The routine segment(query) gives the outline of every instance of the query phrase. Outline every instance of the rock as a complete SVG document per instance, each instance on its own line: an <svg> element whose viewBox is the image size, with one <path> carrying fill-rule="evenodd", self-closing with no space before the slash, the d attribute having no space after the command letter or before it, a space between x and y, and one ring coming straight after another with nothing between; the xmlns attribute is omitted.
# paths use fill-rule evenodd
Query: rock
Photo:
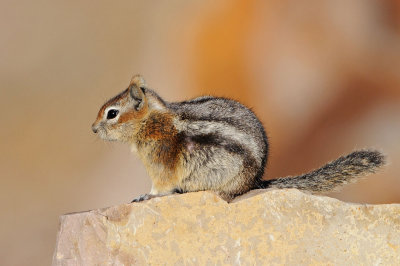
<svg viewBox="0 0 400 266"><path fill-rule="evenodd" d="M211 192L200 192L162 197L139 203L126 204L99 210L64 215L60 217L61 223L52 265L159 265L164 264L189 265L256 265L275 264L298 265L320 264L351 265L388 265L400 263L400 204L372 205L345 203L335 199L307 194L292 189L288 190L252 191L228 204Z"/></svg>

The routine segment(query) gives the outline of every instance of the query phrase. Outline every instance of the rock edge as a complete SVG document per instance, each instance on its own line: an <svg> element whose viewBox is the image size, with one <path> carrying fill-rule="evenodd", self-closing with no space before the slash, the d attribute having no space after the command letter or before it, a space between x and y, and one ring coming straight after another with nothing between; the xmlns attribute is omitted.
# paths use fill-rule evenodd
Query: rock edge
<svg viewBox="0 0 400 266"><path fill-rule="evenodd" d="M200 192L162 197L139 203L126 204L102 209L64 215L60 217L60 226L52 265L130 265L165 264L184 265L188 264L255 265L275 264L298 265L320 264L349 265L355 264L376 265L395 265L400 262L400 204L371 205L346 203L332 198L306 194L294 189L287 190L259 190L250 192L228 204L211 192Z"/></svg>

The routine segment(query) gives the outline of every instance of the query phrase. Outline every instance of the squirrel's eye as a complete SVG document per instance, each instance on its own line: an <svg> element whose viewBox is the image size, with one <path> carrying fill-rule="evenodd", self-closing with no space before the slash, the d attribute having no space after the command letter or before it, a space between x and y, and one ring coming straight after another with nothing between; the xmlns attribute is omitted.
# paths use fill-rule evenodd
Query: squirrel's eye
<svg viewBox="0 0 400 266"><path fill-rule="evenodd" d="M118 115L119 111L115 109L112 109L108 111L107 114L107 119L112 119L116 117Z"/></svg>

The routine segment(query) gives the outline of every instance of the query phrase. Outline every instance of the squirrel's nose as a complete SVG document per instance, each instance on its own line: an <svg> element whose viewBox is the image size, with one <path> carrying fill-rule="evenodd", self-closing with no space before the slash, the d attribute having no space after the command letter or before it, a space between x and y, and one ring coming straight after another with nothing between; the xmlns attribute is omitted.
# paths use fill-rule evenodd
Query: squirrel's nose
<svg viewBox="0 0 400 266"><path fill-rule="evenodd" d="M92 131L95 133L97 133L98 129L96 128L94 124L92 126Z"/></svg>

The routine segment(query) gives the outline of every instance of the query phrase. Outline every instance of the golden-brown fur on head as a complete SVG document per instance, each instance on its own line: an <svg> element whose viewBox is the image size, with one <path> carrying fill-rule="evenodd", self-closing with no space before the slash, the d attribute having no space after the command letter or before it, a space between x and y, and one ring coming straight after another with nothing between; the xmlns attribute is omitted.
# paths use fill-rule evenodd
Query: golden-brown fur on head
<svg viewBox="0 0 400 266"><path fill-rule="evenodd" d="M132 79L128 88L105 103L100 109L95 122L93 123L92 128L95 133L99 133L99 135L102 139L110 141L132 142L135 135L138 130L142 120L150 113L155 105L159 110L162 104L157 102L157 97L154 97L153 92L145 88L145 81L140 75L136 75Z"/></svg>

